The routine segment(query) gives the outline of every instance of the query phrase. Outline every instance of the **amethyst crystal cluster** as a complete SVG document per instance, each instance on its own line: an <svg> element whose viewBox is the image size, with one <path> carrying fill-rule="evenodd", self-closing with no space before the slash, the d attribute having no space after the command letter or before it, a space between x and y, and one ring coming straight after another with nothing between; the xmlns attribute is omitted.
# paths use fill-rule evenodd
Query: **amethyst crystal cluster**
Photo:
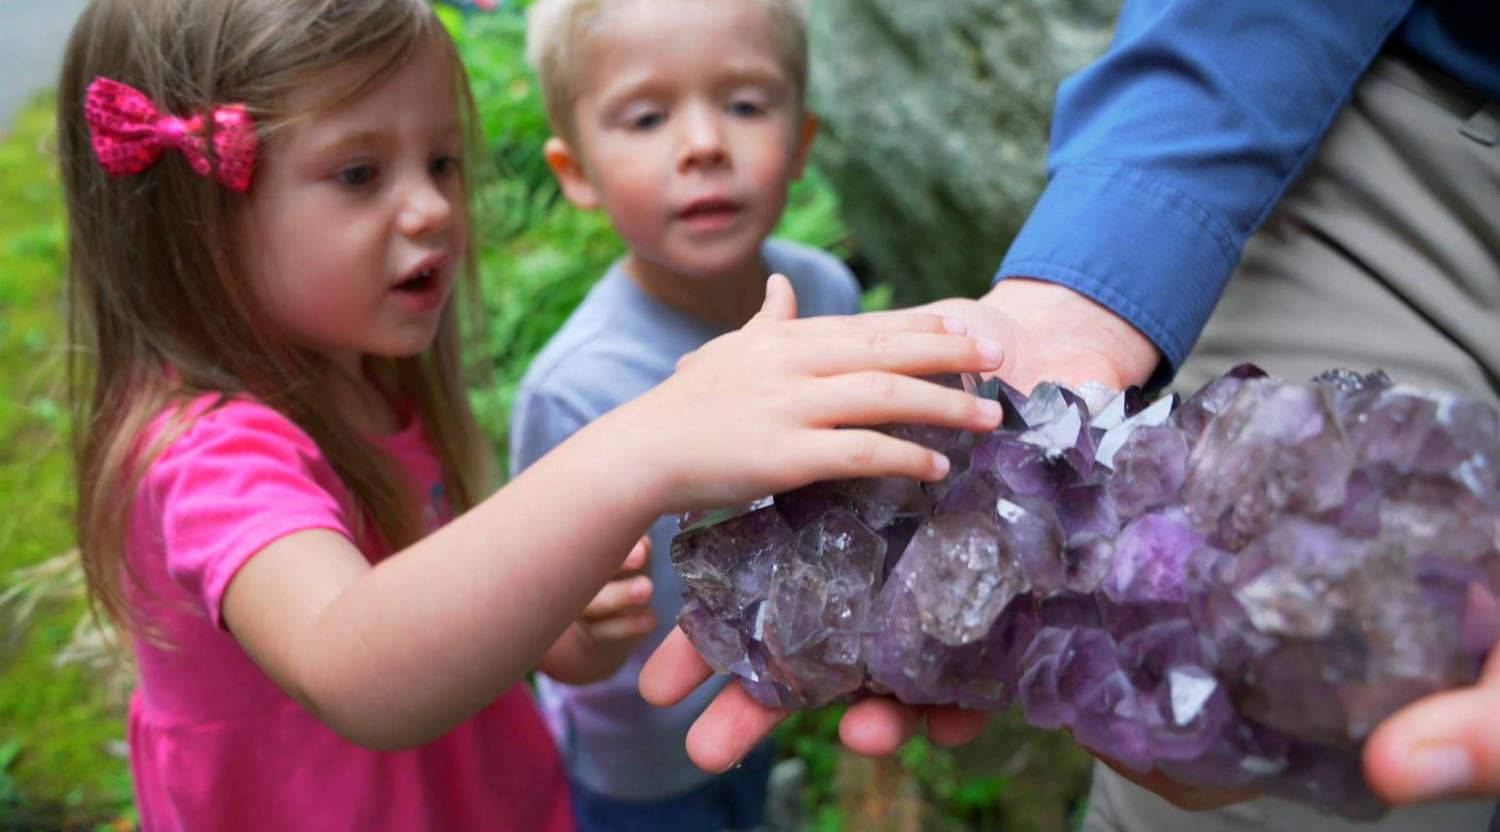
<svg viewBox="0 0 1500 832"><path fill-rule="evenodd" d="M1500 627L1500 422L1482 402L1393 386L1383 373L1329 372L1307 384L1279 381L1246 364L1205 386L1183 404L1165 397L1147 405L1139 393L1041 384L1027 397L997 381L945 380L1006 405L1006 422L990 435L897 425L887 431L944 451L954 463L948 478L930 485L897 478L825 482L685 523L670 556L689 588L678 622L714 669L735 674L754 697L768 705L805 708L879 692L913 703L996 709L1018 701L1029 723L1070 730L1080 743L1137 770L1155 768L1189 785L1253 788L1359 818L1382 812L1360 775L1359 746L1378 721L1418 696L1471 681Z"/></svg>

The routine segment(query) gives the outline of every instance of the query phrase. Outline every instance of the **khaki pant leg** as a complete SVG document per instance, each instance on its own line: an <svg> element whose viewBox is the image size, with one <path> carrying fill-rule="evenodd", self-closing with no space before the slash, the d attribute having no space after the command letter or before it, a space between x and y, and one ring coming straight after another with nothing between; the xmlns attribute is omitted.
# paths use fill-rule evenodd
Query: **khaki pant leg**
<svg viewBox="0 0 1500 832"><path fill-rule="evenodd" d="M1189 392L1241 360L1253 361L1275 376L1302 379L1337 365L1361 371L1383 366L1396 382L1463 392L1500 403L1500 142L1483 143L1487 135L1500 134L1500 104L1468 95L1411 64L1386 57L1372 68L1301 178L1246 247L1242 261L1175 386Z"/></svg>
<svg viewBox="0 0 1500 832"><path fill-rule="evenodd" d="M1252 361L1276 376L1302 379L1337 365L1363 371L1382 367L1400 384L1459 391L1500 404L1500 102L1487 102L1416 64L1389 57L1380 59L1359 86L1304 173L1249 245L1200 341L1178 376L1176 389L1187 393L1241 361ZM1488 801L1451 802L1392 812L1377 824L1355 824L1269 797L1214 812L1194 813L1181 810L1097 765L1084 829L1094 832L1238 832L1249 830L1397 830L1457 832L1488 829L1495 805Z"/></svg>

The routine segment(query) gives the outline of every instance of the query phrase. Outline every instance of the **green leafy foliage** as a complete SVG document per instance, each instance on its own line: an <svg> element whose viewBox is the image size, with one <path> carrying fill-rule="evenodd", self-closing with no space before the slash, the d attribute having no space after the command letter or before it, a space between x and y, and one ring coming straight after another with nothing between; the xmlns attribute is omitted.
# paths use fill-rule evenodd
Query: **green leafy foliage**
<svg viewBox="0 0 1500 832"><path fill-rule="evenodd" d="M76 575L76 560L66 555L72 546L73 485L68 453L69 429L64 392L65 327L60 310L65 236L54 159L51 103L38 100L15 115L11 134L0 133L0 635L0 828L86 828L129 815L130 783L125 763L109 751L123 734L117 699L84 667L58 664L58 656L72 643L85 607L75 584L64 580L24 584L16 578L28 567L32 576L50 574L36 566L52 561Z"/></svg>
<svg viewBox="0 0 1500 832"><path fill-rule="evenodd" d="M33 601L25 620L0 626L0 829L132 829L138 820L130 801L130 780L118 750L123 733L118 700L95 672L56 661L72 641L84 606L63 574L78 567L70 560L72 484L67 454L68 422L62 394L64 328L60 312L65 235L52 155L50 103L41 100L18 115L12 135L0 134L0 596ZM499 455L505 453L507 420L517 384L531 360L606 268L625 251L602 214L577 211L562 198L540 152L549 131L536 84L523 59L525 2L512 0L494 14L465 14L439 7L469 69L486 143L477 176L475 228L482 284L470 354L471 400ZM917 782L933 829L1064 829L1076 821L1087 776L1087 759L1061 737L1037 739L1002 719L973 748L950 751L916 739L901 750L900 762ZM794 714L776 733L779 752L806 762L804 829L825 832L844 829L836 792L840 754L836 730L843 707ZM849 257L855 254L833 188L815 168L793 187L778 234ZM864 309L888 309L894 300L889 286L866 292Z"/></svg>
<svg viewBox="0 0 1500 832"><path fill-rule="evenodd" d="M507 450L506 428L515 390L530 361L624 249L602 212L582 212L565 201L543 157L542 146L551 134L539 88L524 58L526 3L506 3L495 13L466 15L445 11L445 19L462 55L478 105L478 118L486 139L483 169L477 172L475 232L480 248L481 298L480 323L471 368L471 402L482 425L503 459ZM837 195L815 169L794 185L777 235L848 255L848 234L840 217Z"/></svg>

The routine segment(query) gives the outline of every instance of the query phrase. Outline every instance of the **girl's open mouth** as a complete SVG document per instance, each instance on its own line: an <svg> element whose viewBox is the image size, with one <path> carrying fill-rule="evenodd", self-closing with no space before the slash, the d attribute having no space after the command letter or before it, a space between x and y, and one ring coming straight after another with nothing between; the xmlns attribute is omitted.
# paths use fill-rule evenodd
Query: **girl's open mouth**
<svg viewBox="0 0 1500 832"><path fill-rule="evenodd" d="M395 285L394 289L399 292L417 294L425 293L436 286L438 281L436 268L428 268Z"/></svg>

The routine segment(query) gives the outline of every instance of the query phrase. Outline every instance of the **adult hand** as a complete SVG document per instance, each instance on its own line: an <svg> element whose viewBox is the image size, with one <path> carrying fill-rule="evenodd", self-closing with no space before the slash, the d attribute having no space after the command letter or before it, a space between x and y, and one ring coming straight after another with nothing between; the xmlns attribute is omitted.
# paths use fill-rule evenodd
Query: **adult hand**
<svg viewBox="0 0 1500 832"><path fill-rule="evenodd" d="M1492 651L1476 685L1435 694L1412 703L1383 722L1367 741L1363 754L1366 779L1381 798L1396 805L1457 796L1500 796L1500 659L1500 648Z"/></svg>
<svg viewBox="0 0 1500 832"><path fill-rule="evenodd" d="M891 754L920 729L924 719L933 742L947 746L964 744L978 735L988 721L989 713L951 708L917 708L885 698L871 698L851 705L840 722L840 737L845 746L857 754L872 756ZM711 773L730 769L790 714L789 710L772 708L757 703L735 682L727 686L698 718L687 735L687 753L695 764ZM639 677L640 694L651 704L664 707L680 701L713 674L708 666L679 629L674 629L648 660Z"/></svg>
<svg viewBox="0 0 1500 832"><path fill-rule="evenodd" d="M973 335L998 340L1004 347L1004 361L995 374L1022 391L1047 380L1076 385L1095 380L1117 389L1145 383L1162 359L1154 344L1129 323L1095 301L1067 287L1028 278L1010 278L999 282L978 302L951 298L919 308L964 320ZM1187 787L1173 782L1158 771L1137 772L1109 758L1095 754L1098 759L1125 778L1153 792L1180 808L1195 810L1214 809L1255 797L1255 792Z"/></svg>
<svg viewBox="0 0 1500 832"><path fill-rule="evenodd" d="M944 299L916 309L961 319L967 324L970 335L999 341L1004 347L1002 364L995 374L1024 392L1040 381L1049 380L1077 385L1094 379L1117 389L1147 381L1161 358L1154 344L1125 320L1077 291L1055 284L1024 278L1010 278L999 282L980 300Z"/></svg>
<svg viewBox="0 0 1500 832"><path fill-rule="evenodd" d="M1093 379L1117 388L1146 381L1160 358L1154 345L1123 319L1081 294L1054 284L1020 278L1002 281L980 300L946 299L918 309L963 320L971 336L996 340L1006 348L997 374L1016 387L1027 390L1042 379L1078 384ZM929 735L939 745L959 745L974 739L989 721L990 713L952 708L919 708L877 696L852 705L840 722L840 739L852 752L872 756L892 753L926 724ZM752 700L736 682L731 684L716 698L694 724L687 737L687 751L694 763L709 771L723 771L736 763L789 714L784 710L765 707ZM677 703L713 673L679 630L674 630L648 661L640 676L639 688L646 701L661 706ZM1197 794L1167 795L1189 803L1196 802Z"/></svg>
<svg viewBox="0 0 1500 832"><path fill-rule="evenodd" d="M1093 752L1086 748L1100 762L1108 766L1122 777L1156 794L1179 808L1194 811L1206 811L1234 804L1259 796L1256 791L1184 786L1169 779L1159 771L1137 772L1110 758Z"/></svg>

